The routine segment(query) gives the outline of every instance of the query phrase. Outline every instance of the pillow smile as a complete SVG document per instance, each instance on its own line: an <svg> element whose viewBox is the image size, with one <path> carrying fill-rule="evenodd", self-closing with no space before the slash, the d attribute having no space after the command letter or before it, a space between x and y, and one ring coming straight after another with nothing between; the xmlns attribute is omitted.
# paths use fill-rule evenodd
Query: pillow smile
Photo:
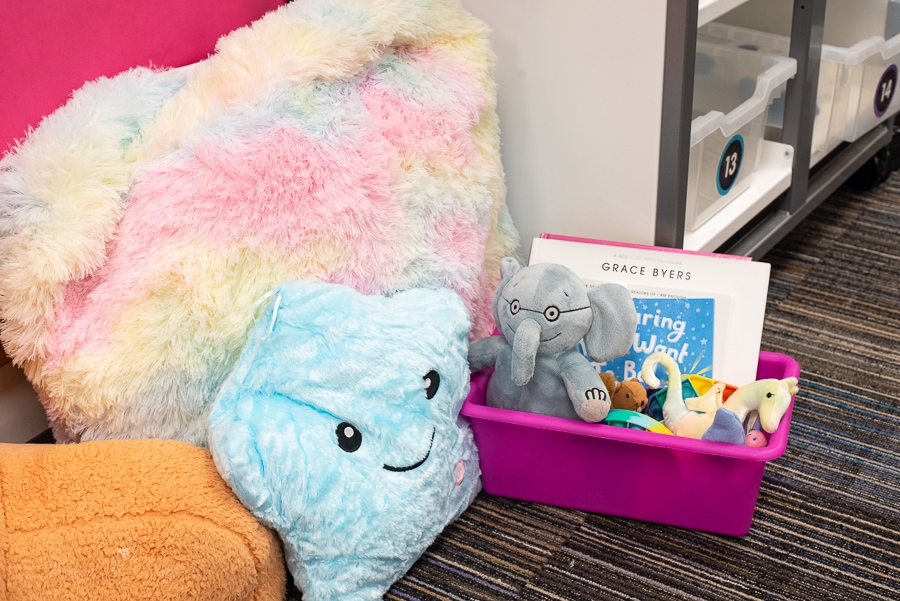
<svg viewBox="0 0 900 601"><path fill-rule="evenodd" d="M393 466L386 464L383 465L383 469L394 472L402 472L414 470L422 465L428 458L433 445L435 433L435 428L433 430L428 449L424 457L417 462L406 466Z"/></svg>

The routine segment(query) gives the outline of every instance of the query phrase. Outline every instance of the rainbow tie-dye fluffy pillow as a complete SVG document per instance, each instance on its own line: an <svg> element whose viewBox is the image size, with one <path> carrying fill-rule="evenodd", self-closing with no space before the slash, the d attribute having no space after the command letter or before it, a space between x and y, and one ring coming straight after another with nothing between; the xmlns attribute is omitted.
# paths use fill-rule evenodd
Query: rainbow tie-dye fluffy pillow
<svg viewBox="0 0 900 601"><path fill-rule="evenodd" d="M194 66L164 71L137 69L86 85L0 162L0 323L3 345L37 388L58 441L146 437L175 438L205 445L210 405L244 345L255 301L277 284L296 278L345 284L368 295L441 285L458 292L472 316L474 337L486 336L493 328L489 305L503 256L516 252L517 237L505 207L491 52L486 27L451 0L306 0L289 4L220 40L215 54Z"/></svg>

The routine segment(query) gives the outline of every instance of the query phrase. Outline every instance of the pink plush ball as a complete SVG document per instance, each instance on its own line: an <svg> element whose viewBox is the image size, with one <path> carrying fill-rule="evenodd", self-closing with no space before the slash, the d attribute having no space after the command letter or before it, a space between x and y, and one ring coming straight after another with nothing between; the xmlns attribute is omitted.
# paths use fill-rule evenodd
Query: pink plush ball
<svg viewBox="0 0 900 601"><path fill-rule="evenodd" d="M754 430L746 435L745 442L746 446L755 447L763 447L767 446L768 441L766 435L762 431Z"/></svg>

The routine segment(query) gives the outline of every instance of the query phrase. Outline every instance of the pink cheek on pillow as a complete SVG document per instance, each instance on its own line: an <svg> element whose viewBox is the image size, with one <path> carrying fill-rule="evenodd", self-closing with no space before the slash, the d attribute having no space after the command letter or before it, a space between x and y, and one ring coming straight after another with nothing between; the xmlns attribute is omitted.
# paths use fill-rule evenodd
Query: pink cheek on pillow
<svg viewBox="0 0 900 601"><path fill-rule="evenodd" d="M767 446L767 439L765 435L760 431L752 431L747 434L745 441L746 446L753 447L763 447Z"/></svg>
<svg viewBox="0 0 900 601"><path fill-rule="evenodd" d="M464 463L461 459L457 464L455 468L455 482L456 486L460 486L464 480L465 472L465 467Z"/></svg>

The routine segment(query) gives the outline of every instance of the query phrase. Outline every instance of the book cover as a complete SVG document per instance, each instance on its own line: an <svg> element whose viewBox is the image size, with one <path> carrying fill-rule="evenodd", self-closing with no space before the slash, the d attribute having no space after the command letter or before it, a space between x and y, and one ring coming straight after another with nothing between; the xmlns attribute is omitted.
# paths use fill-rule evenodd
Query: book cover
<svg viewBox="0 0 900 601"><path fill-rule="evenodd" d="M713 372L715 340L714 332L715 298L669 298L660 296L634 298L638 322L632 347L626 355L604 363L593 363L598 372L610 372L620 381L636 378L640 379L640 371L645 359L655 352L664 352L673 358L681 367L682 372L710 377ZM659 373L660 378L665 379L665 373Z"/></svg>
<svg viewBox="0 0 900 601"><path fill-rule="evenodd" d="M557 263L569 267L590 286L613 282L623 284L632 294L639 317L634 344L627 355L597 366L600 371L610 371L620 380L638 376L644 358L656 350L666 352L678 362L684 374L698 374L738 386L755 381L768 287L770 266L741 257L581 239L569 239L545 234L533 241L529 263Z"/></svg>

